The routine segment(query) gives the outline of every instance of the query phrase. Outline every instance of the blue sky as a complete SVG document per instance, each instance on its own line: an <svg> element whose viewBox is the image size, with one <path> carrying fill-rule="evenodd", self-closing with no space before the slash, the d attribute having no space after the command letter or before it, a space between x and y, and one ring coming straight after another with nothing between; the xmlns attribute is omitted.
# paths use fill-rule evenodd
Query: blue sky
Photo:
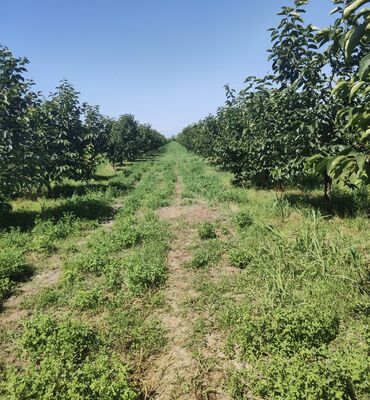
<svg viewBox="0 0 370 400"><path fill-rule="evenodd" d="M36 88L47 94L53 90L59 81L64 78L70 80L81 93L81 99L92 104L100 104L102 113L115 117L125 113L132 113L142 122L148 122L167 136L176 133L189 124L215 111L224 101L224 84L228 83L236 89L241 89L244 78L249 75L263 75L269 70L266 51L270 44L267 29L277 24L279 20L276 14L282 5L289 5L293 0L121 0L18 0L2 2L2 22L0 26L0 43L7 46L18 56L27 56L31 62L28 71L37 84ZM329 24L330 0L311 0L306 20L320 26Z"/></svg>

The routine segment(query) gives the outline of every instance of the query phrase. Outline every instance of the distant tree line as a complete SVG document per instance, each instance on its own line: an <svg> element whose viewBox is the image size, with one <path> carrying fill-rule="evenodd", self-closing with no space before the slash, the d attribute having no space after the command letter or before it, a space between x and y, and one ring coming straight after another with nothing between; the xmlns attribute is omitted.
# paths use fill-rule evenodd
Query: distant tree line
<svg viewBox="0 0 370 400"><path fill-rule="evenodd" d="M30 190L46 188L50 190L53 183L60 183L63 179L88 180L93 177L98 165L105 157L112 162L121 164L125 161L132 161L150 151L156 150L166 143L166 138L148 125L137 122L133 115L123 115L116 120L102 115L97 107L79 101L79 94L67 80L61 81L55 92L45 99L40 94L33 91L33 82L25 78L26 67L29 62L26 58L16 58L8 48L0 46L0 211L9 208L8 203L12 196L20 195Z"/></svg>
<svg viewBox="0 0 370 400"><path fill-rule="evenodd" d="M369 0L333 0L335 8L331 13L337 16L332 26L321 30L313 25L306 25L302 17L308 0L295 0L293 7L283 7L280 13L281 21L277 27L271 29L271 48L268 52L273 72L261 78L251 77L246 78L246 87L238 94L226 85L227 99L225 105L219 109L216 115L211 115L186 128L178 135L177 140L187 147L232 171L237 181L244 184L268 186L299 182L308 173L315 173L324 179L326 196L330 197L330 187L333 179L353 188L368 184L370 179L370 15Z"/></svg>

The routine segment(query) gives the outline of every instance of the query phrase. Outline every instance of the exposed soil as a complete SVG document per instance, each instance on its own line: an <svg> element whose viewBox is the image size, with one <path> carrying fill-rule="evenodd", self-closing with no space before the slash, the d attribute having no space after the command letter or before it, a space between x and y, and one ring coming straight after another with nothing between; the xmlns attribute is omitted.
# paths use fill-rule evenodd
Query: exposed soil
<svg viewBox="0 0 370 400"><path fill-rule="evenodd" d="M157 214L162 218L168 220L184 219L188 221L198 222L203 221L211 221L215 219L217 215L216 215L215 211L203 205L196 204L192 205L175 205L170 206L161 208L157 210Z"/></svg>

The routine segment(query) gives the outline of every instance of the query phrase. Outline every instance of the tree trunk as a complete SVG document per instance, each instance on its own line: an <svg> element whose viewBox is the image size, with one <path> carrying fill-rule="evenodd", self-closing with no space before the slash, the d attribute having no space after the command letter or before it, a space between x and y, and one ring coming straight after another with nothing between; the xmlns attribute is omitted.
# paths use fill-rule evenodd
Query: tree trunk
<svg viewBox="0 0 370 400"><path fill-rule="evenodd" d="M46 181L45 184L45 186L47 190L48 195L51 195L52 191L51 183L50 181Z"/></svg>
<svg viewBox="0 0 370 400"><path fill-rule="evenodd" d="M324 175L324 196L327 201L331 202L331 195L332 183L332 179L326 172Z"/></svg>

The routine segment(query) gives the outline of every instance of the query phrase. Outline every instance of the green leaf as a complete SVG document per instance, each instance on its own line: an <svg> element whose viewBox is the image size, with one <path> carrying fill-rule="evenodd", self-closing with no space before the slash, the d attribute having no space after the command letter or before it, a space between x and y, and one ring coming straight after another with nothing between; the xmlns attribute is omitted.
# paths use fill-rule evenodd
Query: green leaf
<svg viewBox="0 0 370 400"><path fill-rule="evenodd" d="M354 97L357 92L361 89L361 87L365 85L365 82L363 81L359 81L361 82L358 82L354 85L352 87L350 93L350 100Z"/></svg>
<svg viewBox="0 0 370 400"><path fill-rule="evenodd" d="M369 54L363 58L362 59L360 62L358 75L361 80L364 79L368 72L370 65L370 54Z"/></svg>
<svg viewBox="0 0 370 400"><path fill-rule="evenodd" d="M367 0L356 0L344 9L343 16L345 18L347 18L355 11L360 7L367 3L369 1Z"/></svg>
<svg viewBox="0 0 370 400"><path fill-rule="evenodd" d="M361 137L361 142L364 142L370 139L370 129L368 129Z"/></svg>
<svg viewBox="0 0 370 400"><path fill-rule="evenodd" d="M343 161L347 159L347 156L345 155L339 155L341 156L336 156L330 159L327 164L326 166L326 170L328 175L331 176L333 175L336 169Z"/></svg>
<svg viewBox="0 0 370 400"><path fill-rule="evenodd" d="M352 53L361 40L365 33L366 26L367 22L365 22L348 32L350 32L349 38L346 40L345 45L345 56L347 61L349 60L352 54Z"/></svg>
<svg viewBox="0 0 370 400"><path fill-rule="evenodd" d="M334 88L333 91L334 94L339 92L345 88L345 87L349 85L349 82L342 80L341 82L340 80Z"/></svg>

